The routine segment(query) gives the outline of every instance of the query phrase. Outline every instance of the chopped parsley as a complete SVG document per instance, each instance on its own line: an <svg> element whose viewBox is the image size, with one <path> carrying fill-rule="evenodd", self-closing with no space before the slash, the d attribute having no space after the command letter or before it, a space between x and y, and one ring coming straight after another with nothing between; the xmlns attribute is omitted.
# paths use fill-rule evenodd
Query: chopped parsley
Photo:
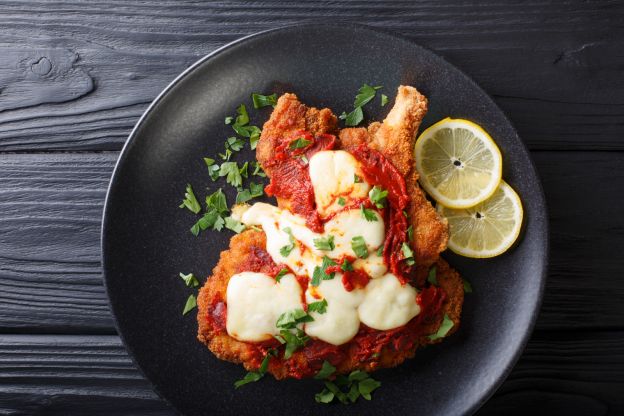
<svg viewBox="0 0 624 416"><path fill-rule="evenodd" d="M341 265L341 270L346 272L347 271L353 271L354 269L352 264L346 257L345 259L344 257L343 262Z"/></svg>
<svg viewBox="0 0 624 416"><path fill-rule="evenodd" d="M245 142L241 139L237 137L228 137L226 141L226 149L230 149L235 152L237 152L241 150L244 146Z"/></svg>
<svg viewBox="0 0 624 416"><path fill-rule="evenodd" d="M209 209L215 209L218 213L222 214L228 212L227 201L224 193L220 187L218 190L206 197L206 204Z"/></svg>
<svg viewBox="0 0 624 416"><path fill-rule="evenodd" d="M313 318L307 314L304 310L299 308L300 309L296 309L290 310L281 314L278 318L276 322L276 326L281 329L291 329L295 328L297 324L313 321Z"/></svg>
<svg viewBox="0 0 624 416"><path fill-rule="evenodd" d="M259 162L255 161L251 163L254 168L252 175L262 177L266 177L266 174L263 170Z"/></svg>
<svg viewBox="0 0 624 416"><path fill-rule="evenodd" d="M404 259L409 266L414 265L415 263L413 252L408 243L404 242L401 247L401 250L404 257Z"/></svg>
<svg viewBox="0 0 624 416"><path fill-rule="evenodd" d="M351 246L353 251L356 255L358 257L364 259L368 258L369 255L367 246L365 241L363 237L361 236L356 236L352 238L351 242Z"/></svg>
<svg viewBox="0 0 624 416"><path fill-rule="evenodd" d="M378 219L373 210L365 208L363 204L361 204L360 207L361 214L364 219L366 219L366 221L371 222L378 221Z"/></svg>
<svg viewBox="0 0 624 416"><path fill-rule="evenodd" d="M234 187L238 187L242 185L242 179L240 171L236 162L228 162L223 163L220 168L219 175L220 177L226 176L226 182Z"/></svg>
<svg viewBox="0 0 624 416"><path fill-rule="evenodd" d="M309 161L305 155L301 155L300 157L299 155L299 159L304 165L308 165L309 163Z"/></svg>
<svg viewBox="0 0 624 416"><path fill-rule="evenodd" d="M331 251L335 249L334 239L334 235L328 235L327 237L323 238L319 238L313 239L313 243L315 247L319 250L326 251Z"/></svg>
<svg viewBox="0 0 624 416"><path fill-rule="evenodd" d="M277 351L273 349L269 349L261 364L259 370L255 372L248 372L242 379L235 382L234 384L235 388L238 388L249 383L258 381L266 374L271 356L275 356L277 353Z"/></svg>
<svg viewBox="0 0 624 416"><path fill-rule="evenodd" d="M354 174L354 183L361 183L362 181L362 179L356 174Z"/></svg>
<svg viewBox="0 0 624 416"><path fill-rule="evenodd" d="M364 371L356 370L347 376L341 375L337 376L334 381L324 380L325 388L319 393L315 395L315 400L319 403L329 403L336 399L344 404L354 403L360 396L367 400L371 400L371 393L382 385L380 382L373 379ZM325 379L333 374L329 365L325 372L329 374ZM323 372L323 367L319 373ZM323 377L314 377L318 379Z"/></svg>
<svg viewBox="0 0 624 416"><path fill-rule="evenodd" d="M226 228L231 230L237 233L237 234L241 232L246 229L246 226L239 221L235 219L230 216L229 216L224 219L225 225Z"/></svg>
<svg viewBox="0 0 624 416"><path fill-rule="evenodd" d="M259 183L257 184L252 181L249 185L249 189L244 188L239 190L236 197L236 204L244 203L254 198L259 197L263 195L263 185Z"/></svg>
<svg viewBox="0 0 624 416"><path fill-rule="evenodd" d="M315 379L319 379L320 380L325 379L331 376L336 370L336 366L335 368L332 364L325 360L324 361L321 368L318 373L314 376Z"/></svg>
<svg viewBox="0 0 624 416"><path fill-rule="evenodd" d="M245 105L241 104L237 109L237 116L232 126L233 130L239 135L250 139L250 145L252 150L256 148L257 142L261 134L261 130L256 126L252 126L248 125L249 121L249 116Z"/></svg>
<svg viewBox="0 0 624 416"><path fill-rule="evenodd" d="M232 124L233 120L233 117L231 116L226 116L224 122L227 126L228 125Z"/></svg>
<svg viewBox="0 0 624 416"><path fill-rule="evenodd" d="M312 312L316 312L320 314L325 314L326 310L328 304L325 298L321 301L313 302L309 304L308 305L308 313Z"/></svg>
<svg viewBox="0 0 624 416"><path fill-rule="evenodd" d="M193 273L185 274L181 272L179 274L180 278L184 281L186 286L189 287L198 287L199 283Z"/></svg>
<svg viewBox="0 0 624 416"><path fill-rule="evenodd" d="M310 339L297 325L315 320L302 309L295 309L281 314L276 321L276 326L280 331L280 335L274 337L284 345L286 345L284 354L284 358L287 359L291 357L293 352L304 345Z"/></svg>
<svg viewBox="0 0 624 416"><path fill-rule="evenodd" d="M205 213L190 229L191 233L195 236L199 235L200 231L204 231L209 228L219 231L222 229L225 223L223 218L216 209L212 209Z"/></svg>
<svg viewBox="0 0 624 416"><path fill-rule="evenodd" d="M225 153L219 153L219 157L220 156L222 160L227 161L229 161L230 157L231 157L232 153L231 149L227 148L225 149Z"/></svg>
<svg viewBox="0 0 624 416"><path fill-rule="evenodd" d="M378 186L374 186L369 192L369 199L377 208L381 209L386 206L388 191L383 189Z"/></svg>
<svg viewBox="0 0 624 416"><path fill-rule="evenodd" d="M294 140L289 143L289 148L294 150L296 149L300 149L308 147L313 142L302 137L301 137Z"/></svg>
<svg viewBox="0 0 624 416"><path fill-rule="evenodd" d="M187 184L183 201L179 207L184 208L185 207L195 214L198 214L201 209L201 205L197 200L190 184Z"/></svg>
<svg viewBox="0 0 624 416"><path fill-rule="evenodd" d="M275 277L275 280L278 282L280 282L281 278L285 276L285 275L289 273L289 270L286 268L282 268L277 274Z"/></svg>
<svg viewBox="0 0 624 416"><path fill-rule="evenodd" d="M463 280L463 284L464 292L467 293L472 293L473 291L472 287L469 281L465 279L461 279Z"/></svg>
<svg viewBox="0 0 624 416"><path fill-rule="evenodd" d="M431 267L428 273L427 281L431 284L435 286L438 286L437 275L437 269L435 265Z"/></svg>
<svg viewBox="0 0 624 416"><path fill-rule="evenodd" d="M354 110L349 113L343 112L339 117L340 119L345 120L345 125L348 126L356 126L363 121L363 112L361 107L356 107Z"/></svg>
<svg viewBox="0 0 624 416"><path fill-rule="evenodd" d="M275 93L270 95L264 95L253 93L252 98L253 104L255 109L259 109L267 106L271 106L275 107L277 103L277 96Z"/></svg>
<svg viewBox="0 0 624 416"><path fill-rule="evenodd" d="M383 107L387 104L389 100L387 95L383 94L381 94L381 104L380 102L381 107Z"/></svg>
<svg viewBox="0 0 624 416"><path fill-rule="evenodd" d="M362 107L369 102L374 98L378 89L383 88L380 86L371 86L364 84L358 91L358 93L355 98L354 105L354 110L347 114L344 111L339 118L345 120L345 126L357 126L363 119L363 114Z"/></svg>
<svg viewBox="0 0 624 416"><path fill-rule="evenodd" d="M282 230L285 232L289 235L289 244L284 246L280 248L280 254L284 257L288 257L292 250L294 249L295 245L295 240L290 227L286 227Z"/></svg>
<svg viewBox="0 0 624 416"><path fill-rule="evenodd" d="M414 226L410 225L407 230L407 233L408 241L413 241L413 227Z"/></svg>
<svg viewBox="0 0 624 416"><path fill-rule="evenodd" d="M335 273L331 273L327 274L326 269L331 266L335 266L337 264L333 260L326 256L324 256L322 260L321 266L317 266L314 268L312 278L310 284L313 286L319 286L322 280L329 280L334 279Z"/></svg>
<svg viewBox="0 0 624 416"><path fill-rule="evenodd" d="M449 318L447 314L445 314L442 322L437 332L434 334L428 336L429 340L436 340L442 338L444 338L452 328L454 326L454 322Z"/></svg>
<svg viewBox="0 0 624 416"><path fill-rule="evenodd" d="M219 177L219 173L220 169L219 165L214 162L216 162L214 159L205 157L203 159L207 167L209 174L209 175L213 182L217 180Z"/></svg>
<svg viewBox="0 0 624 416"><path fill-rule="evenodd" d="M376 253L377 255L377 256L381 257L383 254L384 247L383 245L379 247Z"/></svg>
<svg viewBox="0 0 624 416"><path fill-rule="evenodd" d="M183 310L182 314L185 315L192 310L197 306L196 298L194 294L191 294L187 299L186 303Z"/></svg>
<svg viewBox="0 0 624 416"><path fill-rule="evenodd" d="M337 203L341 206L345 206L346 202L345 198L341 197L339 197L337 201Z"/></svg>

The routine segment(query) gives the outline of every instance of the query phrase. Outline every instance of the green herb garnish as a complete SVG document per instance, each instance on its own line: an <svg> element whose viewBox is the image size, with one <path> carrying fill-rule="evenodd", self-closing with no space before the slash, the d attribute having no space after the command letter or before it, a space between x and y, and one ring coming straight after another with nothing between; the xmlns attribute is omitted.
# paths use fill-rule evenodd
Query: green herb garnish
<svg viewBox="0 0 624 416"><path fill-rule="evenodd" d="M313 275L310 284L313 286L319 286L322 280L330 280L334 278L335 274L334 272L327 274L326 269L331 266L335 266L337 264L333 260L326 256L323 256L322 262L321 266L316 266L313 271Z"/></svg>
<svg viewBox="0 0 624 416"><path fill-rule="evenodd" d="M344 258L341 266L341 270L346 272L347 271L353 271L354 269L352 263L346 258Z"/></svg>
<svg viewBox="0 0 624 416"><path fill-rule="evenodd" d="M377 254L378 257L381 257L383 254L384 247L382 244L377 250L376 254Z"/></svg>
<svg viewBox="0 0 624 416"><path fill-rule="evenodd" d="M215 209L211 209L211 210L207 212L192 226L190 230L193 235L198 236L200 231L204 231L209 228L219 231L224 227L224 221L221 215Z"/></svg>
<svg viewBox="0 0 624 416"><path fill-rule="evenodd" d="M286 268L282 268L275 277L275 280L278 282L280 282L281 278L285 276L285 275L289 273L289 270Z"/></svg>
<svg viewBox="0 0 624 416"><path fill-rule="evenodd" d="M381 209L385 207L387 198L388 192L387 190L383 190L380 186L374 186L369 192L369 199L376 207Z"/></svg>
<svg viewBox="0 0 624 416"><path fill-rule="evenodd" d="M431 284L435 286L438 286L437 275L437 269L435 265L431 267L428 273L427 281Z"/></svg>
<svg viewBox="0 0 624 416"><path fill-rule="evenodd" d="M373 87L365 84L358 90L354 103L354 110L347 114L344 111L339 118L345 120L345 125L350 126L357 126L363 119L363 114L362 107L369 102L374 98L378 89L382 88L381 86L377 86Z"/></svg>
<svg viewBox="0 0 624 416"><path fill-rule="evenodd" d="M337 201L337 203L341 206L345 206L346 202L345 198L341 197L339 197Z"/></svg>
<svg viewBox="0 0 624 416"><path fill-rule="evenodd" d="M366 219L366 221L371 222L378 221L378 219L373 210L365 208L363 204L360 204L360 209L362 217Z"/></svg>
<svg viewBox="0 0 624 416"><path fill-rule="evenodd" d="M371 400L371 393L382 385L381 383L373 379L365 372L359 370L355 370L347 377L340 375L336 377L334 381L324 381L325 388L315 396L315 400L319 403L329 403L336 399L344 404L354 403L360 396L367 400ZM327 367L327 373L331 376L334 372L330 373L331 368ZM319 373L323 372L323 367Z"/></svg>
<svg viewBox="0 0 624 416"><path fill-rule="evenodd" d="M241 139L236 137L228 137L226 141L226 149L228 148L236 152L240 151L243 147L245 142Z"/></svg>
<svg viewBox="0 0 624 416"><path fill-rule="evenodd" d="M237 233L237 234L241 232L246 229L246 226L239 221L235 219L230 216L229 216L224 219L225 225L226 228L231 230Z"/></svg>
<svg viewBox="0 0 624 416"><path fill-rule="evenodd" d="M442 322L438 330L435 334L429 335L428 338L433 341L445 337L453 326L454 326L454 322L449 318L447 314L445 314Z"/></svg>
<svg viewBox="0 0 624 416"><path fill-rule="evenodd" d="M187 184L183 201L179 207L182 208L186 207L188 209L193 213L198 214L201 209L201 206L197 200L190 184Z"/></svg>
<svg viewBox="0 0 624 416"><path fill-rule="evenodd" d="M345 125L348 126L352 126L350 127L356 126L363 121L363 112L361 107L356 107L354 110L349 113L344 112L338 117L341 119L345 120Z"/></svg>
<svg viewBox="0 0 624 416"><path fill-rule="evenodd" d="M218 189L218 190L206 197L206 204L209 209L214 209L221 214L228 212L227 202L226 197L221 188Z"/></svg>
<svg viewBox="0 0 624 416"><path fill-rule="evenodd" d="M413 227L414 226L410 225L407 230L407 234L408 240L409 241L411 242L413 239Z"/></svg>
<svg viewBox="0 0 624 416"><path fill-rule="evenodd" d="M275 356L277 353L277 351L273 349L270 349L264 358L258 371L254 372L248 372L242 379L235 382L234 385L236 389L246 384L258 381L266 374L271 356Z"/></svg>
<svg viewBox="0 0 624 416"><path fill-rule="evenodd" d="M382 107L386 105L387 104L389 100L387 95L383 94L381 94L381 105Z"/></svg>
<svg viewBox="0 0 624 416"><path fill-rule="evenodd" d="M321 314L325 314L326 310L328 304L325 298L321 301L313 302L309 304L308 305L308 313L315 312Z"/></svg>
<svg viewBox="0 0 624 416"><path fill-rule="evenodd" d="M313 142L302 137L301 137L294 140L289 143L289 148L294 150L295 149L301 149L306 147L313 143Z"/></svg>
<svg viewBox="0 0 624 416"><path fill-rule="evenodd" d="M280 248L280 254L284 257L288 257L288 256L294 248L295 246L295 240L290 227L286 227L282 230L285 232L289 235L289 244L284 246Z"/></svg>
<svg viewBox="0 0 624 416"><path fill-rule="evenodd" d="M179 274L180 278L184 281L186 286L189 287L198 287L199 283L193 273L185 274L181 272Z"/></svg>
<svg viewBox="0 0 624 416"><path fill-rule="evenodd" d="M335 368L332 364L325 360L324 361L321 368L318 373L314 376L315 379L319 379L320 380L325 379L329 377L336 371L336 366Z"/></svg>
<svg viewBox="0 0 624 416"><path fill-rule="evenodd" d="M333 235L329 235L326 237L313 239L313 243L315 247L319 250L326 251L330 251L334 250L335 246L334 241L334 237Z"/></svg>
<svg viewBox="0 0 624 416"><path fill-rule="evenodd" d="M191 294L187 299L182 314L185 315L192 310L197 306L196 298L195 295Z"/></svg>
<svg viewBox="0 0 624 416"><path fill-rule="evenodd" d="M226 176L226 182L234 187L238 187L242 185L242 179L240 171L236 162L225 162L220 166L219 176Z"/></svg>
<svg viewBox="0 0 624 416"><path fill-rule="evenodd" d="M301 329L297 328L297 325L315 320L302 309L295 309L281 314L276 321L276 327L280 329L280 335L274 337L282 343L286 345L284 354L284 358L287 359L291 357L293 352L304 345L310 339Z"/></svg>
<svg viewBox="0 0 624 416"><path fill-rule="evenodd" d="M262 177L266 177L266 174L263 170L259 162L255 161L251 163L254 168L252 175Z"/></svg>
<svg viewBox="0 0 624 416"><path fill-rule="evenodd" d="M415 264L414 256L412 250L407 242L404 242L401 247L402 253L407 264L411 266Z"/></svg>
<svg viewBox="0 0 624 416"><path fill-rule="evenodd" d="M465 279L461 279L463 280L463 284L464 292L467 293L472 293L473 291L472 287L470 283L470 282Z"/></svg>
<svg viewBox="0 0 624 416"><path fill-rule="evenodd" d="M369 256L368 249L365 241L363 237L361 236L356 236L352 238L351 242L351 246L353 251L356 255L356 256L360 258L365 259Z"/></svg>
<svg viewBox="0 0 624 416"><path fill-rule="evenodd" d="M270 95L264 95L253 93L252 98L253 104L255 109L259 109L267 106L271 106L275 107L277 103L277 96L275 93Z"/></svg>
<svg viewBox="0 0 624 416"><path fill-rule="evenodd" d="M209 175L213 182L217 180L219 176L219 172L220 168L218 164L216 164L214 159L205 157L203 159L207 167L209 174Z"/></svg>
<svg viewBox="0 0 624 416"><path fill-rule="evenodd" d="M231 116L226 116L224 122L226 125L230 125L233 121L233 117Z"/></svg>

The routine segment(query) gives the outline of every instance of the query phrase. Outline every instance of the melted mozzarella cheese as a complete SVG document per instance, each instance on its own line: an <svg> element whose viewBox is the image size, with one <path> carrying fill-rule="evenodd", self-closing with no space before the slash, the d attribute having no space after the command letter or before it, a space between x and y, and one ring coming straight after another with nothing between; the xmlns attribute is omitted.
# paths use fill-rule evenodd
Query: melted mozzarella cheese
<svg viewBox="0 0 624 416"><path fill-rule="evenodd" d="M371 250L369 256L365 259L361 259L359 258L354 261L353 266L354 268L363 270L373 279L379 278L384 275L387 271L387 267L382 256L377 255L377 250Z"/></svg>
<svg viewBox="0 0 624 416"><path fill-rule="evenodd" d="M346 291L342 282L342 274L336 273L335 277L331 280L323 280L318 287L309 287L306 293L306 299L308 303L316 302L321 298L327 301L326 313L320 314L312 311L311 315L315 320L305 324L305 332L310 336L317 338L334 345L340 345L347 342L355 336L359 329L360 320L358 316L357 308L364 297L364 289L358 289L350 292Z"/></svg>
<svg viewBox="0 0 624 416"><path fill-rule="evenodd" d="M301 300L301 288L293 274L285 274L278 283L271 277L263 273L243 272L230 277L226 293L227 310L226 329L228 334L237 340L255 342L270 339L279 332L275 324L279 316L284 312L302 307Z"/></svg>
<svg viewBox="0 0 624 416"><path fill-rule="evenodd" d="M365 296L358 308L359 319L365 324L373 329L382 330L386 330L396 328L405 324L415 316L420 313L420 308L416 300L417 294L417 290L408 284L401 285L397 277L391 274L387 274L382 277L369 282L365 289Z"/></svg>
<svg viewBox="0 0 624 416"><path fill-rule="evenodd" d="M325 224L325 229L323 233L316 233L307 228L304 219L287 211L265 203L257 203L247 209L237 208L235 213L243 224L262 226L267 238L267 252L277 264L286 264L297 274L312 276L315 267L321 264L323 256L327 255L331 258L339 258L343 256L355 256L350 243L352 238L358 236L363 237L371 254L368 259L360 259L355 266L368 272L373 277L377 277L383 274L386 270L380 271L384 266L382 261L374 252L384 243L384 222L379 214L375 213L377 221L368 221L363 218L359 210L349 210L341 212ZM331 235L334 239L335 250L323 251L315 248L314 239L326 239ZM286 256L282 256L281 249L290 244L290 236L287 231L288 229L294 238L296 247Z"/></svg>
<svg viewBox="0 0 624 416"><path fill-rule="evenodd" d="M363 181L356 183L354 179L356 174L360 178L363 176L359 167L359 163L349 152L339 150L337 151L322 151L318 152L311 157L309 161L309 171L310 177L314 190L315 200L319 214L324 217L343 208L338 203L338 198L342 197L346 199L355 199L366 198L370 189L370 185Z"/></svg>

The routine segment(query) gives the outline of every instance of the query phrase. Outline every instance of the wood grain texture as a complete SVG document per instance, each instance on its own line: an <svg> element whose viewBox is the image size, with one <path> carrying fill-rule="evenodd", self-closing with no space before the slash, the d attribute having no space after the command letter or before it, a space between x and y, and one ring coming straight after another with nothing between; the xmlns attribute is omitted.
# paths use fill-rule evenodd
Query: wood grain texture
<svg viewBox="0 0 624 416"><path fill-rule="evenodd" d="M0 156L0 327L3 331L71 333L90 331L110 333L114 331L101 280L99 242L100 220L106 187L116 158L116 153L97 154L20 154ZM624 194L614 191L614 184L624 183L624 152L534 152L533 156L543 181L550 212L552 247L551 263L544 302L538 323L538 329L623 329L624 311L619 301L624 298L624 287L621 283L621 271L624 267L624 259L619 252L624 235ZM591 215L599 207L600 215Z"/></svg>
<svg viewBox="0 0 624 416"><path fill-rule="evenodd" d="M137 415L171 415L175 414L152 391L149 385L135 368L118 338L114 336L0 335L0 414L20 415ZM581 332L571 335L547 335L540 333L534 335L521 359L506 382L478 414L483 415L499 415L503 413L511 415L541 414L558 415L582 414L588 416L619 415L624 409L624 401L621 396L624 385L624 360L612 362L607 357L624 356L624 333ZM602 351L601 355L594 354L596 349ZM310 391L310 401L315 392Z"/></svg>
<svg viewBox="0 0 624 416"><path fill-rule="evenodd" d="M621 81L624 43L624 6L618 1L572 2L540 0L527 4L518 0L502 3L489 0L478 4L419 1L388 2L362 1L284 2L279 1L161 2L87 2L72 0L61 3L4 1L0 10L0 151L68 149L118 150L139 116L153 98L179 73L200 57L228 42L257 31L305 21L346 21L368 24L404 35L436 51L474 78L511 117L521 136L534 149L624 149L624 85Z"/></svg>

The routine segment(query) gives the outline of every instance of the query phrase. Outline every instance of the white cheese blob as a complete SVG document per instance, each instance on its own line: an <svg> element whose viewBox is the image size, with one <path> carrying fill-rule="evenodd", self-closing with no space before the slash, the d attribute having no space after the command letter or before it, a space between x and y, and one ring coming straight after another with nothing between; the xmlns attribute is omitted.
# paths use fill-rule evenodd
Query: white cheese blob
<svg viewBox="0 0 624 416"><path fill-rule="evenodd" d="M227 309L226 326L227 333L234 338L241 341L257 342L269 339L280 332L275 324L281 314L290 310L302 308L301 299L301 288L293 274L285 274L278 283L271 277L263 273L243 272L231 277L228 284L226 294Z"/></svg>
<svg viewBox="0 0 624 416"><path fill-rule="evenodd" d="M341 150L335 151L328 150L318 152L311 157L309 161L309 172L315 196L315 200L319 214L324 217L343 208L338 202L338 198L342 197L347 201L353 199L366 198L370 189L370 185L362 180L362 182L355 183L355 174L362 179L363 176L359 166L359 162L349 153Z"/></svg>
<svg viewBox="0 0 624 416"><path fill-rule="evenodd" d="M340 345L345 343L352 339L358 332L360 321L358 315L357 308L364 297L364 289L357 289L350 292L346 291L342 282L342 274L336 273L335 277L330 280L323 280L318 287L309 287L306 293L306 300L308 304L323 299L327 301L326 313L320 314L312 311L311 315L315 320L305 324L305 332L310 336L317 338L334 345Z"/></svg>
<svg viewBox="0 0 624 416"><path fill-rule="evenodd" d="M396 328L406 324L415 316L420 313L420 307L416 301L417 293L416 289L409 284L401 285L397 277L392 274L387 274L382 277L377 279L371 280L366 287L364 299L358 308L358 313L360 321L373 329L382 330L386 330Z"/></svg>
<svg viewBox="0 0 624 416"><path fill-rule="evenodd" d="M325 231L321 233L315 233L306 226L305 219L299 216L265 203L257 203L246 209L236 207L235 211L243 224L261 226L267 237L267 251L276 264L287 264L296 274L312 276L315 267L321 264L322 257L326 255L335 259L345 256L355 257L351 244L352 237L363 236L370 254L369 258L356 262L355 267L365 269L373 277L377 277L385 273L383 262L374 252L384 243L384 222L380 215L375 212L377 221L367 221L361 214L360 210L349 210L341 212L325 224ZM334 250L328 251L319 250L314 243L315 239L326 239L333 235ZM294 238L294 249L289 252L287 256L283 256L282 248L291 244L288 229Z"/></svg>

